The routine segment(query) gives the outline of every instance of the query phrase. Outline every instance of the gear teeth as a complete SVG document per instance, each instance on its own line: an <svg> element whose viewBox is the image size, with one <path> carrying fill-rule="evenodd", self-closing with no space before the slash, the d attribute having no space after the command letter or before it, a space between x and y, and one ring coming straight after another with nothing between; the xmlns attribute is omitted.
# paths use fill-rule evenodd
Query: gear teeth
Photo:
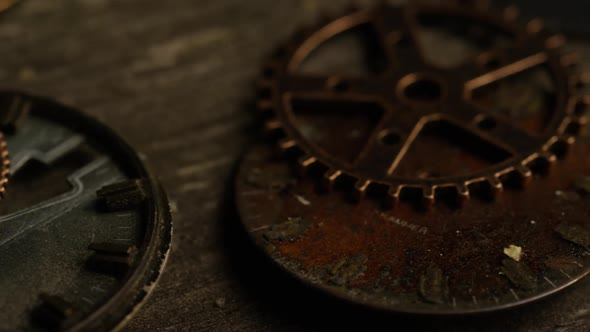
<svg viewBox="0 0 590 332"><path fill-rule="evenodd" d="M502 16L505 20L510 21L514 21L519 18L520 12L520 11L518 7L514 6L509 6L503 9Z"/></svg>
<svg viewBox="0 0 590 332"><path fill-rule="evenodd" d="M486 182L487 182L490 188L491 194L495 195L500 193L503 192L504 188L503 184L497 176L491 176L486 178Z"/></svg>
<svg viewBox="0 0 590 332"><path fill-rule="evenodd" d="M474 179L458 178L456 182L446 183L420 181L421 184L400 182L389 184L395 180L374 178L372 174L360 174L344 165L323 160L322 154L315 154L314 149L298 145L300 137L292 134L293 129L288 120L272 114L282 112L283 103L280 94L282 75L290 75L286 68L297 47L320 28L333 20L333 16L325 12L320 17L321 22L310 29L302 28L292 40L278 49L274 57L267 62L263 71L263 79L257 83L259 95L257 107L265 114L265 130L273 134L273 138L279 140L279 147L284 152L290 151L289 156L298 158L295 167L301 174L306 173L313 167L314 171L327 170L323 175L320 187L327 191L331 191L342 183L354 188L353 195L358 200L363 199L368 192L384 194L383 189L387 188L387 205L395 206L402 198L411 198L414 202L422 200L424 206L430 207L439 199L456 199L461 206L468 201L471 195L479 195L481 189L490 190L490 194L495 195L503 191L504 185L516 180L526 185L531 179L534 173L539 175L546 165L551 165L567 151L567 147L575 142L576 126L586 123L585 113L590 104L590 96L582 99L573 99L569 105L569 112L558 131L562 135L554 137L534 153L527 152L526 159L504 167L487 176ZM578 63L577 55L556 50L563 47L567 40L562 34L551 34L545 30L544 22L539 17L525 21L525 33L531 34L531 38L538 39L548 49L556 52L547 52L552 64L556 56L561 66L560 70L568 69ZM437 2L441 7L451 10L468 7L467 10L486 12L492 5L492 0L447 0L447 3ZM509 6L494 12L501 15L505 25L512 27L521 19L519 9L514 6ZM590 75L581 75L570 78L569 83L572 88L566 91L571 95L584 85L590 84ZM386 0L378 0L378 4L366 14L377 14L386 7L390 6ZM332 86L332 93L338 92L339 79L332 79L327 82L324 93ZM346 16L363 9L352 2L342 15ZM404 7L410 11L419 10L419 5L417 0ZM425 4L428 8L435 7L434 3ZM352 186L351 181L357 180Z"/></svg>
<svg viewBox="0 0 590 332"><path fill-rule="evenodd" d="M550 164L554 164L557 160L557 157L552 153L548 151L544 151L540 153L539 156L541 158Z"/></svg>
<svg viewBox="0 0 590 332"><path fill-rule="evenodd" d="M458 204L461 206L465 205L468 200L470 200L470 192L466 184L459 184L457 186L456 184L457 198Z"/></svg>
<svg viewBox="0 0 590 332"><path fill-rule="evenodd" d="M557 34L547 38L546 43L546 47L549 49L557 49L563 47L567 41L566 37L560 34Z"/></svg>
<svg viewBox="0 0 590 332"><path fill-rule="evenodd" d="M538 155L536 159L532 161L533 165L537 166L541 168L540 171L543 174L545 174L552 170L557 160L557 156L549 151L543 151L538 154Z"/></svg>
<svg viewBox="0 0 590 332"><path fill-rule="evenodd" d="M576 140L574 136L567 134L563 134L554 138L551 144L549 149L559 158L563 158L569 151L571 146L575 143Z"/></svg>
<svg viewBox="0 0 590 332"><path fill-rule="evenodd" d="M431 186L424 186L422 189L422 202L424 207L427 208L434 206L435 200L435 198L436 188Z"/></svg>
<svg viewBox="0 0 590 332"><path fill-rule="evenodd" d="M354 198L356 201L360 201L365 198L369 188L371 184L371 181L367 180L359 180L355 183L354 188Z"/></svg>
<svg viewBox="0 0 590 332"><path fill-rule="evenodd" d="M544 28L544 22L542 19L538 18L534 18L528 22L526 28L529 33L533 34L537 34L541 32Z"/></svg>
<svg viewBox="0 0 590 332"><path fill-rule="evenodd" d="M281 150L285 152L292 149L296 147L296 141L292 139L288 138L285 138L279 141L279 146Z"/></svg>
<svg viewBox="0 0 590 332"><path fill-rule="evenodd" d="M585 116L580 116L570 115L563 120L562 125L559 130L567 135L577 136L578 135L581 128L587 121Z"/></svg>
<svg viewBox="0 0 590 332"><path fill-rule="evenodd" d="M401 195L403 188L401 185L394 185L396 186L392 186L388 189L387 196L387 200L386 202L388 206L392 208L398 205Z"/></svg>
<svg viewBox="0 0 590 332"><path fill-rule="evenodd" d="M299 157L297 163L297 169L298 173L302 175L306 173L309 168L313 166L317 162L317 158L305 155Z"/></svg>
<svg viewBox="0 0 590 332"><path fill-rule="evenodd" d="M11 163L9 157L8 145L4 138L4 134L0 132L0 157L2 161L1 167L0 178L0 199L3 199L5 196L6 190L11 174L10 167Z"/></svg>
<svg viewBox="0 0 590 332"><path fill-rule="evenodd" d="M338 170L334 170L332 169L326 172L322 178L322 187L325 191L330 192L333 190L335 184L342 175L342 171Z"/></svg>
<svg viewBox="0 0 590 332"><path fill-rule="evenodd" d="M527 166L523 164L518 164L515 168L516 175L518 176L519 185L523 186L528 185L531 181L533 177L533 173L531 169Z"/></svg>
<svg viewBox="0 0 590 332"><path fill-rule="evenodd" d="M575 143L576 139L574 136L566 134L559 136L559 141L564 143L568 145L569 146L573 145Z"/></svg>

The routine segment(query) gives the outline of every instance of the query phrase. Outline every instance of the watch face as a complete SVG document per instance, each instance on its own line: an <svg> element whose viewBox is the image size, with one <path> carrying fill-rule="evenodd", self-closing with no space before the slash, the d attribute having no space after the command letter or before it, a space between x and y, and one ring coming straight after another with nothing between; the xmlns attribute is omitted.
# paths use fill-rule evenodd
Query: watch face
<svg viewBox="0 0 590 332"><path fill-rule="evenodd" d="M46 99L11 93L3 93L0 98L7 115L2 120L10 155L12 176L6 197L0 204L0 261L3 267L0 276L0 330L110 330L126 320L152 289L164 264L170 243L171 223L167 200L160 186L155 182L133 150L109 129L77 111Z"/></svg>

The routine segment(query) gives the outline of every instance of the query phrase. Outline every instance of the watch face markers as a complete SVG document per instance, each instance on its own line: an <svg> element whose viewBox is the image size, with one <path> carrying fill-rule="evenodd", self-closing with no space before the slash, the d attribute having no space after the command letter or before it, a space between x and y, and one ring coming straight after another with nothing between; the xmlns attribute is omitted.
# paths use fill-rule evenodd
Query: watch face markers
<svg viewBox="0 0 590 332"><path fill-rule="evenodd" d="M110 273L119 276L125 275L132 264L137 253L137 247L128 245L112 243L93 243L87 248L95 252L90 258L87 264L88 268L103 273Z"/></svg>
<svg viewBox="0 0 590 332"><path fill-rule="evenodd" d="M166 197L134 152L108 128L77 111L44 98L10 93L0 93L0 100L14 100L31 105L28 115L23 117L13 133L7 135L8 146L13 156L11 193L0 207L0 259L3 265L3 272L0 276L0 308L0 330L109 331L120 325L134 308L141 303L154 287L168 252L171 235L170 215Z"/></svg>
<svg viewBox="0 0 590 332"><path fill-rule="evenodd" d="M118 211L125 210L136 207L138 205L143 202L146 197L143 186L143 180L132 180L110 185L103 188L97 191L97 196L104 204L108 211Z"/></svg>

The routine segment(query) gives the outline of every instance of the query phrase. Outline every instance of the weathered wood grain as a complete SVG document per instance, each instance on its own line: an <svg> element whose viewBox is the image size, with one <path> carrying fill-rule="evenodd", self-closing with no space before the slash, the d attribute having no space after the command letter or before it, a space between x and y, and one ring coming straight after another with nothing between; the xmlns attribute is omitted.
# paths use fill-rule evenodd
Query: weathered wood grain
<svg viewBox="0 0 590 332"><path fill-rule="evenodd" d="M348 1L290 0L216 0L26 0L22 5L0 17L0 87L21 89L53 97L82 108L115 128L144 155L167 189L174 208L174 242L168 266L154 295L127 327L126 331L317 331L340 330L523 331L584 331L590 323L590 279L562 294L519 310L479 317L429 318L385 315L366 312L332 301L300 287L270 266L245 239L233 210L232 174L241 153L257 134L256 115L250 104L253 94L252 85L264 56L299 25L311 21L321 9L338 7Z"/></svg>

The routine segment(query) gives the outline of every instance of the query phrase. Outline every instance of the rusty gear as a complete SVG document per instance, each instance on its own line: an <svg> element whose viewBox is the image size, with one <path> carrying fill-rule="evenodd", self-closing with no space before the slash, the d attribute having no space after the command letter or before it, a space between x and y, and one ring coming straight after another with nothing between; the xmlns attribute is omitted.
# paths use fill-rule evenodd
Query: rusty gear
<svg viewBox="0 0 590 332"><path fill-rule="evenodd" d="M290 43L274 55L264 69L264 77L259 83L258 108L270 115L265 127L278 138L281 150L292 152L298 157L298 164L303 170L320 165L324 171L323 182L328 190L338 181L345 179L352 180L358 199L370 191L387 192L389 202L394 203L407 193L421 191L424 203L432 204L441 193L454 192L460 203L466 201L476 188L486 188L492 193L501 191L507 181L517 179L522 185L532 178L537 165L549 166L564 148L574 143L578 127L585 121L583 114L588 105L588 99L577 97L575 89L581 78L570 73L575 64L575 57L561 51L566 38L546 31L540 19L532 19L521 25L518 10L514 7L497 10L489 7L487 0L445 4L418 4L398 8L383 4L369 10L350 10L343 16L334 20L324 20L318 28L299 33ZM455 176L423 179L396 176L395 170L412 143L427 123L442 121L508 152L509 158L483 169ZM352 163L334 157L306 139L296 124L291 102L296 96L318 101L374 102L383 109L383 115L362 151ZM556 102L549 121L541 135L534 136L515 126L510 119L472 102L471 94L476 90L538 66L548 67L555 88ZM495 47L450 69L438 68L426 60L417 42L417 14L438 15L460 17L497 28L513 37L510 45ZM318 47L333 37L356 27L367 24L372 26L387 63L384 73L366 78L349 78L342 76L313 76L297 74L297 70L304 60ZM422 89L426 84L435 92L414 100L409 90ZM391 133L398 135L394 144L383 144L383 140ZM484 119L493 121L494 128L482 128L481 124ZM402 43L411 47L397 47ZM397 113L400 107L406 110Z"/></svg>

